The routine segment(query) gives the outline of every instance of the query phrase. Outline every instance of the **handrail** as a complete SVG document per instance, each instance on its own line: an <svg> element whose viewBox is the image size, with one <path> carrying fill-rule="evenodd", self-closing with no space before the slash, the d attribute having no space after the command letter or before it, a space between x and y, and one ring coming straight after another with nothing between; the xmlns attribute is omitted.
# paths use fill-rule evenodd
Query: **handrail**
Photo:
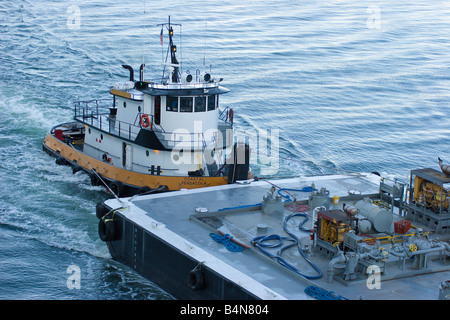
<svg viewBox="0 0 450 320"><path fill-rule="evenodd" d="M159 131L164 133L166 132L164 128L161 125L157 124L153 121L155 116L150 114L144 113L139 112L136 117L134 121L134 125L137 126L137 124L142 128L141 124L140 123L141 116L146 115L150 118L151 127L150 128L152 129L147 128L143 128L144 129L155 131ZM154 128L158 126L159 130L155 130Z"/></svg>
<svg viewBox="0 0 450 320"><path fill-rule="evenodd" d="M200 81L198 80L187 83L175 83L169 82L169 78L163 78L159 79L152 79L145 82L147 83L149 88L162 89L202 89L200 88L208 89L217 87L219 82L217 81L212 81L206 82Z"/></svg>
<svg viewBox="0 0 450 320"><path fill-rule="evenodd" d="M138 113L133 124L123 121L115 119L110 113L109 110L114 105L101 105L98 103L105 100L90 100L88 101L79 101L75 103L75 112L74 119L83 123L99 129L110 134L113 134L131 141L135 140L138 134L141 129L154 131L163 135L163 141L160 141L167 146L171 144L187 142L195 147L200 145L204 148L206 148L206 142L203 133L192 133L166 132L162 126L154 124L153 119L154 115L146 114L151 120L152 126L146 128L141 126L140 117L145 113ZM156 126L159 130L155 130Z"/></svg>
<svg viewBox="0 0 450 320"><path fill-rule="evenodd" d="M100 105L99 102L107 100L107 99L97 100L79 101L75 103L75 114L74 119L97 128L110 134L115 134L123 138L130 140L134 140L137 134L136 130L132 130L133 127L137 127L129 123L112 118L109 111L104 110L113 107L113 105ZM112 101L109 98L108 101Z"/></svg>
<svg viewBox="0 0 450 320"><path fill-rule="evenodd" d="M230 110L233 110L228 106L226 106L222 111L218 110L220 111L219 116L219 120L221 120L228 124L232 124L229 120L229 114Z"/></svg>

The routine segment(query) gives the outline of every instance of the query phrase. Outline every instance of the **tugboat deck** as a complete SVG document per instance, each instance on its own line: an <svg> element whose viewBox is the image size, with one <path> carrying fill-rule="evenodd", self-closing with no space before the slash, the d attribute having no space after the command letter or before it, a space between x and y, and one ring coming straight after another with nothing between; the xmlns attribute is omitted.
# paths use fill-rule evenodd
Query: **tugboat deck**
<svg viewBox="0 0 450 320"><path fill-rule="evenodd" d="M226 279L238 284L253 295L261 299L281 299L298 300L315 299L304 292L306 287L315 286L347 299L381 299L386 300L407 299L437 299L439 294L439 284L450 277L450 264L444 259L429 261L426 269L420 271L394 266L383 276L380 289L370 289L366 283L367 277L347 283L341 280L328 281L327 270L330 260L325 254L307 250L309 257L322 272L323 276L318 279L308 279L282 266L277 262L265 255L252 244L252 239L260 235L277 234L283 237L288 236L283 229L283 218L294 212L287 210L280 214L267 215L262 212L260 203L274 185L281 189L299 190L303 187L314 185L318 188L324 187L330 192L330 196L340 197L340 204L332 205L330 209L342 209L342 204L367 197L376 198L380 191L379 176L370 175L341 175L308 177L271 181L266 180L256 181L249 184L236 184L181 191L122 199L112 199L105 202L108 207L115 209L123 207L119 212L126 219L167 243L182 255L187 255ZM303 274L313 276L317 273L300 254L295 247L282 252L282 257ZM211 234L218 234L218 230L225 234L232 234L234 238L244 249L240 252L229 251L224 245L213 240ZM297 226L302 219L294 218L288 224L288 229L299 239L301 244L311 249L312 243L309 232L300 231ZM310 192L298 191L289 191L299 204L307 203ZM312 222L310 218L303 227L312 229ZM394 221L403 218L394 214ZM168 261L167 269L173 268Z"/></svg>

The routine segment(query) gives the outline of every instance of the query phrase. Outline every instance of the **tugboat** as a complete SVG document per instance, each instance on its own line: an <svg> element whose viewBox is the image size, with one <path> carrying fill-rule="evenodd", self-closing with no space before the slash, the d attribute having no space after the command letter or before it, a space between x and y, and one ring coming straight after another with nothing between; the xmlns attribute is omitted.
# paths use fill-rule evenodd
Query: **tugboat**
<svg viewBox="0 0 450 320"><path fill-rule="evenodd" d="M230 91L219 84L223 78L215 79L210 72L198 69L192 74L188 71L181 72L181 66L176 56L177 48L173 41L174 35L173 26L182 26L170 23L170 15L169 22L161 24L161 46L163 42L163 33L164 27L168 32L169 42L162 77L156 80L144 81L144 63L140 67L139 81L134 79L134 69L128 65L122 65L129 73L129 81L115 84L110 90L113 99L82 101L76 102L74 106L74 121L56 125L47 134L43 142L43 150L57 158L56 163L72 166L74 173L81 170L89 174L93 185L103 185L117 197L176 190L222 185L248 179L249 172L249 145L235 140L233 133L233 109L227 107L219 109L219 96Z"/></svg>

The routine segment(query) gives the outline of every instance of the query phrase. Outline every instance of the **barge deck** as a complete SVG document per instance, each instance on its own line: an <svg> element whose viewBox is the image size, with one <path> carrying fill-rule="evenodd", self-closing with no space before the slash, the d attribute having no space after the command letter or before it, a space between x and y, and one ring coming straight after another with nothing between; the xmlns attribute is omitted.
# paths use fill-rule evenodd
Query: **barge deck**
<svg viewBox="0 0 450 320"><path fill-rule="evenodd" d="M228 299L305 300L319 298L311 292L327 293L328 299L408 300L448 299L450 274L448 235L435 233L427 227L414 223L408 231L393 230L397 221L404 222L406 213L392 208L382 212L391 216L378 221L372 220L372 230L363 230L364 224L355 225L356 221L368 221L347 214L348 225L342 210L346 206L357 206L360 201L382 201L389 207L390 200L385 202L379 176L371 174L305 177L219 186L110 200L96 206L101 238L107 242L112 258L130 267L157 284L178 299ZM373 228L387 220L386 230L377 231ZM395 193L388 195L393 203L402 203ZM325 234L325 226L331 226L327 232L335 231L336 235ZM425 253L420 246L422 242L429 244ZM333 218L337 228L332 228ZM226 235L232 235L231 241Z"/></svg>

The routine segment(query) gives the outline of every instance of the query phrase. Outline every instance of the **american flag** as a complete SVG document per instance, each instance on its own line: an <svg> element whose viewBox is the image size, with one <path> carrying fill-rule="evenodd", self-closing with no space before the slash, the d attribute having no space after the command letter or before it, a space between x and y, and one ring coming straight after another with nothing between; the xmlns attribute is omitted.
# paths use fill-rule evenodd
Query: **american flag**
<svg viewBox="0 0 450 320"><path fill-rule="evenodd" d="M162 27L160 34L160 43L162 47L163 44L163 29Z"/></svg>

